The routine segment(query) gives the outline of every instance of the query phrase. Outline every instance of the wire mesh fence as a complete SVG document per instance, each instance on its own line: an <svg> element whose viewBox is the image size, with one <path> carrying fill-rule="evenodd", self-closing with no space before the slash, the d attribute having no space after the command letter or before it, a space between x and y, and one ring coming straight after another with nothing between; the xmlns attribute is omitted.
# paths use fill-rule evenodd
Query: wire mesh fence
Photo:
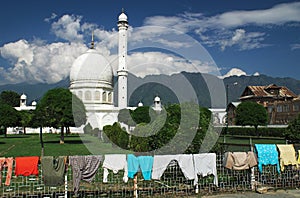
<svg viewBox="0 0 300 198"><path fill-rule="evenodd" d="M263 170L260 174L257 167L247 170L236 171L223 167L224 154L217 154L217 160L218 186L214 185L214 176L210 175L205 177L198 176L198 186L194 186L193 180L187 180L176 161L172 161L168 166L160 180L155 180L145 181L141 173L136 174L136 184L133 179L129 179L126 184L123 180L124 171L120 171L117 173L110 172L106 183L103 183L103 169L101 165L98 169L94 179L90 184L81 180L78 197L177 197L184 197L228 192L247 191L251 191L256 186L267 186L276 189L298 188L300 184L300 168L293 166L286 166L284 171L278 174L276 166L269 165L263 166ZM50 187L43 184L43 173L39 166L39 176L18 176L12 175L10 186L5 186L5 180L7 172L5 168L2 172L0 191L1 197L36 197L43 198L74 197L72 172L71 167L68 167L65 184L57 187Z"/></svg>

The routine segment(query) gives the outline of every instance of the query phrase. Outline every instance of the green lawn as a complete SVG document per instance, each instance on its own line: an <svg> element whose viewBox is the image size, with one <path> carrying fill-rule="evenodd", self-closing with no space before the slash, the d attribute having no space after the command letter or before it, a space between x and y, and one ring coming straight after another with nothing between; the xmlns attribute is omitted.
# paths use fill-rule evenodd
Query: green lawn
<svg viewBox="0 0 300 198"><path fill-rule="evenodd" d="M108 143L104 143L97 138L90 135L78 135L73 134L65 137L65 144L60 144L59 142L60 138L59 134L43 134L44 148L44 155L53 156L59 156L82 155L92 155L114 153L126 153L126 151L121 150L115 147ZM0 156L6 157L27 156L41 156L41 148L40 139L38 134L31 134L29 135L8 135L5 139L3 135L0 136Z"/></svg>
<svg viewBox="0 0 300 198"><path fill-rule="evenodd" d="M128 151L124 151L109 143L105 143L101 141L96 137L89 135L81 135L73 134L65 137L65 144L59 144L59 140L60 138L59 134L43 134L44 148L44 155L55 156L85 155L91 155L115 153L129 153ZM41 148L40 139L38 134L31 134L29 135L8 135L6 139L2 134L0 137L0 156L6 157L29 156L41 156ZM225 140L227 144L232 144L226 146L225 149L227 151L249 151L250 137L251 137L252 141L252 145L257 144L285 144L285 140L282 138L267 137L244 136L235 136L227 135ZM224 139L223 136L220 136L218 142L223 143Z"/></svg>

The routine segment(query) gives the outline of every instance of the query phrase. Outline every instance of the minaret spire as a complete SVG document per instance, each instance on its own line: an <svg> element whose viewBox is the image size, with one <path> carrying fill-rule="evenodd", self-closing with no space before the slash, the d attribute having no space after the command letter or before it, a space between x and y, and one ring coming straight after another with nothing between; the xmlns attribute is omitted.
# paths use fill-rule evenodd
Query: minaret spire
<svg viewBox="0 0 300 198"><path fill-rule="evenodd" d="M118 76L118 107L121 109L127 108L128 105L127 100L127 79L128 73L126 61L127 57L127 33L128 25L127 16L124 12L124 9L122 9L122 13L119 15L118 20L119 41L118 52L119 59L119 63L117 72Z"/></svg>
<svg viewBox="0 0 300 198"><path fill-rule="evenodd" d="M92 36L91 47L89 48L94 49L94 31L92 31Z"/></svg>

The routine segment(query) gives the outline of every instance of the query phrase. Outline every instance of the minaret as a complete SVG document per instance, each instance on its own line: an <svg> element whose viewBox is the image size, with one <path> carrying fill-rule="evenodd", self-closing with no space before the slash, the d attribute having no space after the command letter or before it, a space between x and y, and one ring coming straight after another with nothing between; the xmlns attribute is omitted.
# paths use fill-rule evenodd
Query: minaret
<svg viewBox="0 0 300 198"><path fill-rule="evenodd" d="M118 75L118 106L121 110L127 107L127 80L128 72L126 64L127 50L127 35L128 23L126 14L125 14L123 9L122 8L122 12L119 16L118 20L119 40L118 52L119 58L119 64L117 73Z"/></svg>

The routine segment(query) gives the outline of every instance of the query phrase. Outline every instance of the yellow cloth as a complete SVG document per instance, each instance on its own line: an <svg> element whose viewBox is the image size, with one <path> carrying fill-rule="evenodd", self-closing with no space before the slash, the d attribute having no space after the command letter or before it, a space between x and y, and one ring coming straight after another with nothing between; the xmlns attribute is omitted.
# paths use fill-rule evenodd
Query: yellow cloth
<svg viewBox="0 0 300 198"><path fill-rule="evenodd" d="M281 171L284 171L284 166L287 165L296 165L298 168L298 163L296 159L296 153L293 145L291 144L283 145L277 144L278 150L279 148L280 158L280 163Z"/></svg>

